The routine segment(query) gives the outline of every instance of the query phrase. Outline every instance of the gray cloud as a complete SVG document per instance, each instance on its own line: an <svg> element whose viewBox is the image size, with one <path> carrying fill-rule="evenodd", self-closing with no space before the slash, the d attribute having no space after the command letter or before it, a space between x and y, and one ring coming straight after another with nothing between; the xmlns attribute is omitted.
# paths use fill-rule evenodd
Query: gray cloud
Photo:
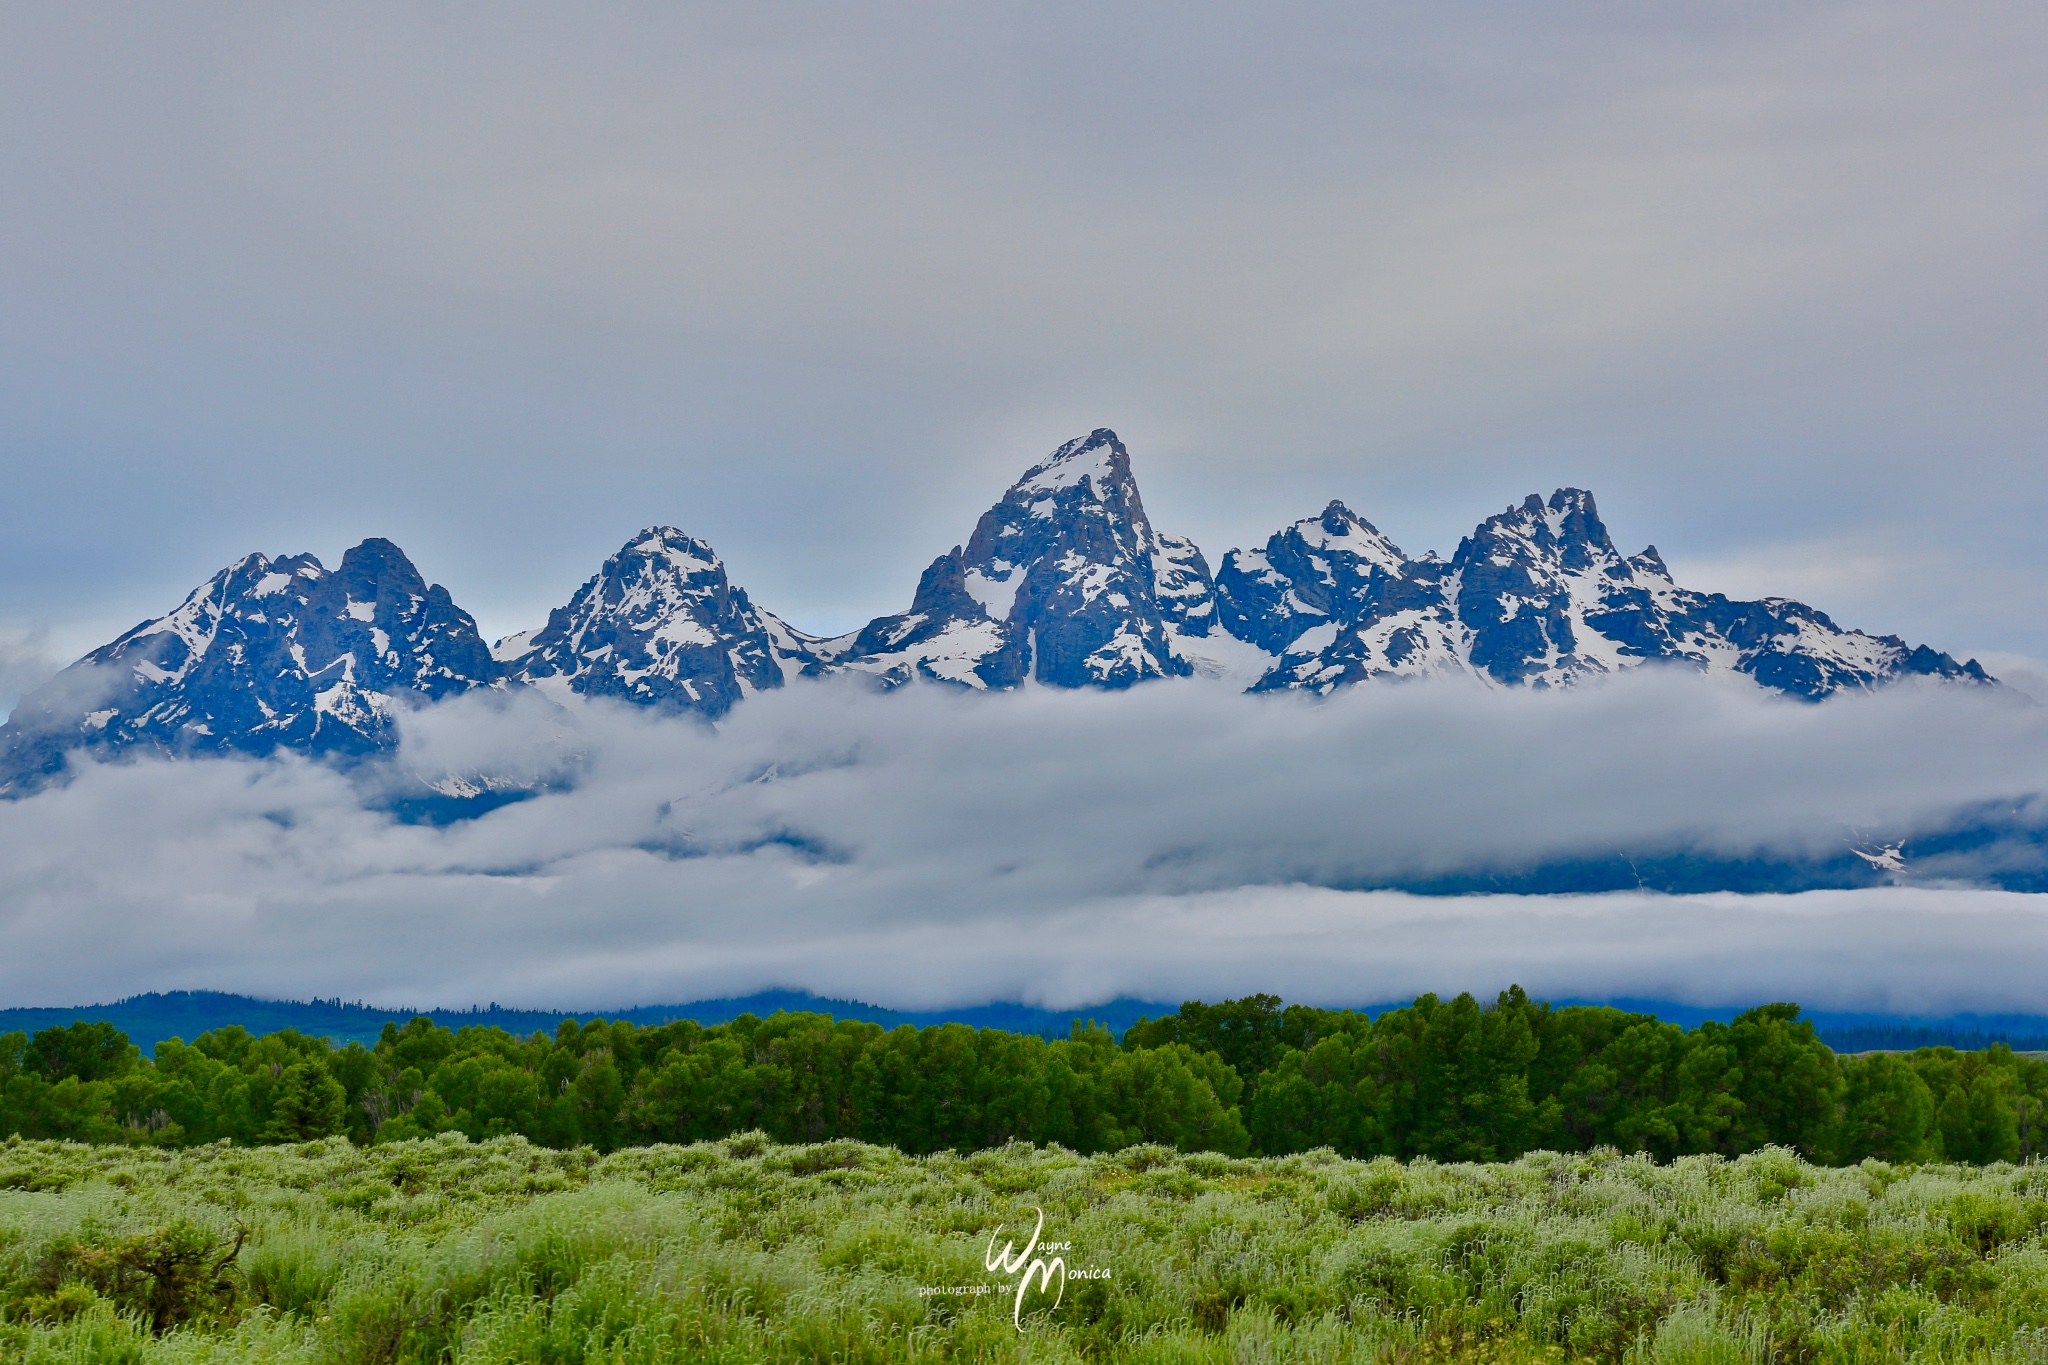
<svg viewBox="0 0 2048 1365"><path fill-rule="evenodd" d="M0 807L0 999L51 1004L182 986L424 1002L613 1006L796 986L910 1008L1010 998L1067 1006L1125 993L1170 999L1264 990L1333 1003L1365 1003L1426 989L1495 989L1513 980L1549 994L1647 994L1714 1003L1790 995L1816 1007L2048 1009L2037 949L2048 944L2048 898L1948 886L1782 896L1431 898L1331 889L1395 875L1633 847L1834 852L1854 837L1923 825L1964 804L2038 794L2048 771L2048 710L2008 692L1906 687L1811 707L1677 673L1644 673L1554 695L1429 686L1359 688L1325 701L1241 697L1201 683L1155 684L1126 693L888 694L822 683L754 698L717 729L605 706L463 700L412 717L401 762L419 773L575 774L575 785L446 829L399 825L367 808L351 778L299 761L149 763L83 769L69 787Z"/></svg>
<svg viewBox="0 0 2048 1365"><path fill-rule="evenodd" d="M47 630L30 629L9 635L0 633L0 719L4 719L21 696L46 682L58 673L62 665L50 652Z"/></svg>
<svg viewBox="0 0 2048 1365"><path fill-rule="evenodd" d="M10 496L0 510L0 619L50 621L79 649L113 635L247 549L335 551L365 533L394 536L495 630L531 626L636 526L668 520L712 539L756 597L810 629L842 628L903 603L916 574L1027 460L1103 422L1133 441L1155 518L1220 553L1342 495L1413 549L1440 548L1511 497L1569 482L1595 487L1620 537L1743 579L1854 543L1867 573L1803 575L1844 621L1968 652L2048 649L2041 618L2044 287L2048 17L2034 5L1636 8L1578 0L1553 6L1130 6L605 7L357 5L342 13L210 3L151 13L85 4L10 12L0 50L0 392Z"/></svg>

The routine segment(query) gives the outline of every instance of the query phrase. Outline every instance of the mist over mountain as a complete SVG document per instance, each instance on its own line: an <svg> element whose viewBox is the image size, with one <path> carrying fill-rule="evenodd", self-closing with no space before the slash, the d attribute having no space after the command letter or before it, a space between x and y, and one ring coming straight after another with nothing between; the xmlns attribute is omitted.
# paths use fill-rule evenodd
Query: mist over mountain
<svg viewBox="0 0 2048 1365"><path fill-rule="evenodd" d="M463 611L388 541L365 541L331 572L311 557L247 557L27 697L1 733L12 800L0 803L0 859L11 870L0 925L0 991L53 1003L157 988L634 1004L795 988L916 1008L1011 1000L1050 1005L1271 991L1345 1002L1451 987L1707 1001L1775 994L1842 1009L2025 1008L2044 1005L2024 946L2040 934L2029 893L2048 889L2048 710L1935 649L1848 629L1786 598L1738 601L1677 586L1654 547L1623 555L1582 489L1528 498L1485 520L1450 556L1410 555L1340 502L1212 565L1197 546L1152 527L1122 442L1103 429L1036 462L921 579L907 609L837 638L811 636L750 599L709 544L671 526L636 534L539 626L487 646Z"/></svg>
<svg viewBox="0 0 2048 1365"><path fill-rule="evenodd" d="M1986 671L1927 646L1839 627L1822 612L1784 597L1742 602L1678 587L1654 547L1622 555L1584 489L1533 495L1482 522L1447 561L1432 553L1412 558L1341 502L1275 533L1260 549L1228 551L1215 575L1198 546L1152 527L1123 442L1102 428L1033 464L980 519L971 536L924 570L908 608L838 638L811 637L751 601L709 544L672 527L653 527L632 539L541 626L485 647L472 619L388 540L363 541L331 573L311 556L245 556L193 591L180 606L91 653L21 702L0 732L0 793L19 794L62 774L72 753L267 754L284 749L346 762L393 751L399 714L470 690L613 698L666 713L717 719L747 698L798 679L851 674L888 689L915 683L994 691L1030 686L1113 689L1196 675L1248 692L1329 691L1374 680L1461 677L1487 687L1563 687L1654 662L1749 681L1810 702L1915 676L1984 685Z"/></svg>
<svg viewBox="0 0 2048 1365"><path fill-rule="evenodd" d="M1473 679L1246 696L1192 677L1121 689L905 687L882 693L860 677L797 678L748 698L711 726L612 698L479 689L396 716L400 744L388 760L345 768L299 755L83 762L72 781L0 805L0 1000L55 1006L160 989L603 1008L791 989L912 1010L1008 1000L1065 1008L1123 996L1166 1001L1264 991L1330 1004L1521 984L1552 998L1638 997L1706 1004L1786 998L1820 1009L2048 1012L2038 965L2048 944L2048 834L2048 711L2009 690L1916 680L1807 705L1733 676L1644 667L1564 688L1494 687ZM389 797L453 774L527 795L442 825L395 819Z"/></svg>

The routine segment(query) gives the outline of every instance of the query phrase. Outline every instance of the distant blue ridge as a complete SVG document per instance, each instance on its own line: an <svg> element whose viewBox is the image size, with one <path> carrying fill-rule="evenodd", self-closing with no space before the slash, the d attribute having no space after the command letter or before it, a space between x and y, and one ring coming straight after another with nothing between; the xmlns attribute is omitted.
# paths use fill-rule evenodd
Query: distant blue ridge
<svg viewBox="0 0 2048 1365"><path fill-rule="evenodd" d="M258 1034L289 1028L339 1042L375 1043L384 1025L423 1015L448 1028L495 1027L522 1036L537 1030L552 1033L562 1021L600 1018L653 1026L685 1018L710 1026L750 1013L764 1017L779 1010L815 1012L892 1027L905 1024L922 1027L951 1022L1056 1038L1067 1037L1075 1020L1100 1024L1118 1035L1140 1018L1173 1013L1179 1005L1123 999L1071 1011L1052 1011L1019 1004L1000 1003L940 1011L898 1011L854 1001L825 998L799 991L774 991L680 1004L572 1011L523 1010L488 1005L466 1008L389 1009L335 999L279 1001L211 991L139 994L113 1003L75 1007L21 1007L0 1009L0 1032L38 1030L82 1020L111 1022L147 1053L168 1037L188 1040L215 1028L238 1025Z"/></svg>
<svg viewBox="0 0 2048 1365"><path fill-rule="evenodd" d="M190 1039L213 1029L237 1024L256 1034L291 1028L312 1036L374 1044L385 1024L424 1015L447 1028L496 1027L522 1037L536 1030L552 1033L563 1020L602 1018L652 1026L685 1018L711 1026L749 1013L763 1017L779 1011L811 1012L891 1026L954 1023L1053 1038L1067 1037L1074 1021L1099 1024L1119 1036L1137 1019L1175 1013L1179 1004L1125 998L1061 1012L1015 1003L997 1003L946 1010L903 1011L787 990L677 1004L606 1010L556 1011L509 1009L492 1004L461 1009L386 1009L338 999L279 1001L213 991L147 993L107 1004L65 1008L0 1008L0 1031L36 1031L81 1020L111 1022L148 1054L167 1037ZM1938 1045L1973 1051L2003 1042L2017 1051L2048 1051L2048 1015L1968 1013L1934 1017L1862 1012L1808 1011L1820 1037L1838 1052L1905 1050ZM1557 999L1553 1005L1607 1005L1693 1028L1708 1020L1729 1022L1747 1006L1701 1007L1649 999L1619 998L1607 1000ZM1405 1001L1359 1007L1370 1016L1404 1005Z"/></svg>

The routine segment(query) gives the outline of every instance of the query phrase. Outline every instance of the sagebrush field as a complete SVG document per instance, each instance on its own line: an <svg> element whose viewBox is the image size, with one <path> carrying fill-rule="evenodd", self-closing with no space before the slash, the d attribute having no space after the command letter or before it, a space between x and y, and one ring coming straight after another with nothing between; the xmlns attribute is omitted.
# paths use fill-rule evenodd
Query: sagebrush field
<svg viewBox="0 0 2048 1365"><path fill-rule="evenodd" d="M970 1155L917 1156L848 1141L783 1147L756 1133L690 1146L548 1151L515 1136L476 1143L454 1135L361 1148L341 1139L256 1149L219 1145L180 1150L13 1140L0 1149L0 1359L28 1361L531 1362L792 1361L1952 1361L2048 1359L2048 1165L1815 1167L1782 1150L1657 1161L1605 1151L1469 1165L1343 1159L1325 1151L1253 1160L1143 1146L1091 1157L1021 1144ZM985 1268L991 1233L1020 1244L1044 1210L1043 1255L1109 1274L1026 1295L1015 1327L1015 1277ZM920 1292L987 1284L984 1294Z"/></svg>

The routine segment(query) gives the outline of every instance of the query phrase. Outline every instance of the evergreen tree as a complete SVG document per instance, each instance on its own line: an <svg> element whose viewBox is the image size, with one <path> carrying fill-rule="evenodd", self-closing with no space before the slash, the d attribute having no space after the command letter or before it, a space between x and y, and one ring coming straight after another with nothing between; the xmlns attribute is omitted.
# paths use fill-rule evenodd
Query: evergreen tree
<svg viewBox="0 0 2048 1365"><path fill-rule="evenodd" d="M270 1122L264 1133L265 1140L288 1142L310 1140L342 1132L347 1122L347 1097L343 1086L330 1075L325 1067L315 1062L297 1062L284 1070L272 1095Z"/></svg>

